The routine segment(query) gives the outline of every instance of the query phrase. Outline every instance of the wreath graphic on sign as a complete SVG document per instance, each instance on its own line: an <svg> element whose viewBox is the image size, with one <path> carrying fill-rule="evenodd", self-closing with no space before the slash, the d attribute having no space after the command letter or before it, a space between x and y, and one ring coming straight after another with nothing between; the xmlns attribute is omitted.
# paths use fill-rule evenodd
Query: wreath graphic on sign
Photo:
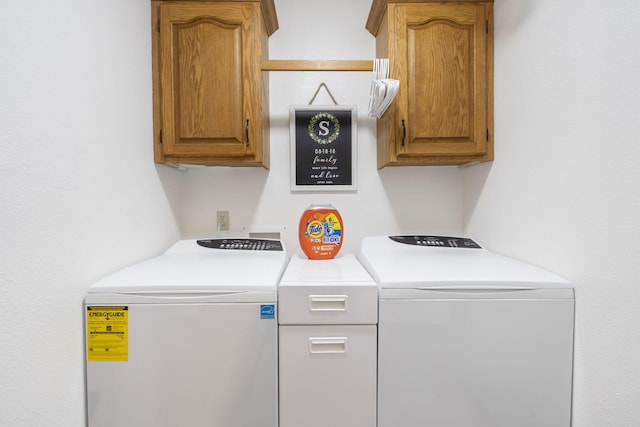
<svg viewBox="0 0 640 427"><path fill-rule="evenodd" d="M340 124L338 119L334 115L330 113L323 112L317 114L312 117L309 123L308 128L308 132L310 137L315 141L320 144L327 144L331 143L337 139L339 135L340 129ZM325 137L319 136L315 129L316 125L321 121L326 121L326 120L330 121L334 129L334 132L330 133Z"/></svg>

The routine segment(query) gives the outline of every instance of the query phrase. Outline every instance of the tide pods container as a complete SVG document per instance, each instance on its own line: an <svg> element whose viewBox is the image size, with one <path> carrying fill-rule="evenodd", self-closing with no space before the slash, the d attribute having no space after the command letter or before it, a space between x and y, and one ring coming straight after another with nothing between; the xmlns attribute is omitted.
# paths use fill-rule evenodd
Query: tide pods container
<svg viewBox="0 0 640 427"><path fill-rule="evenodd" d="M303 213L300 219L299 226L299 239L302 250L308 258L313 260L332 259L337 255L341 247L344 236L344 228L341 216L337 210L330 204L311 204Z"/></svg>

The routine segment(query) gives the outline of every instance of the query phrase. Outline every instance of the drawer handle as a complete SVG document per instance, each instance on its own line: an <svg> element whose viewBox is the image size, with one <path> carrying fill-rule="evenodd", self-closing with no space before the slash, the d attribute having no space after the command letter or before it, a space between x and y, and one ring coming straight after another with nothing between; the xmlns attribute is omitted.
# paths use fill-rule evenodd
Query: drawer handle
<svg viewBox="0 0 640 427"><path fill-rule="evenodd" d="M343 354L347 352L347 337L311 337L308 339L309 343L309 354Z"/></svg>
<svg viewBox="0 0 640 427"><path fill-rule="evenodd" d="M309 310L312 312L344 312L348 310L348 295L309 295Z"/></svg>

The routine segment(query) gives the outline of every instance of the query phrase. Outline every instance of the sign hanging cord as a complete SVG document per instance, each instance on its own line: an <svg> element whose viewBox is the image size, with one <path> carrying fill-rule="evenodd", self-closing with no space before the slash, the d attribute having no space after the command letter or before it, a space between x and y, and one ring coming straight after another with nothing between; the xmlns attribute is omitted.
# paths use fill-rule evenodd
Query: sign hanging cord
<svg viewBox="0 0 640 427"><path fill-rule="evenodd" d="M324 87L326 91L329 95L335 105L339 105L329 89L327 85L323 82L318 86L318 87L312 98L309 103L309 105L312 105L318 94L320 90L320 89Z"/></svg>

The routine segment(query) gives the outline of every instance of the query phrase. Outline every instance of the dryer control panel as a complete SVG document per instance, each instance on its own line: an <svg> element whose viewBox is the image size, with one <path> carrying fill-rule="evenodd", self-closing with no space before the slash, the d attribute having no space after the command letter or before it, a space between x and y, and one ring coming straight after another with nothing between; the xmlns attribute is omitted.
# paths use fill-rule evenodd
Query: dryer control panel
<svg viewBox="0 0 640 427"><path fill-rule="evenodd" d="M390 239L399 243L419 246L436 247L464 248L481 249L481 246L471 239L467 238L443 236L419 235L403 235L401 236L389 236Z"/></svg>
<svg viewBox="0 0 640 427"><path fill-rule="evenodd" d="M236 239L230 238L223 238L221 239L209 239L197 240L197 244L203 247L214 249L231 250L242 250L275 251L284 251L281 241L277 240L249 238L240 238Z"/></svg>

